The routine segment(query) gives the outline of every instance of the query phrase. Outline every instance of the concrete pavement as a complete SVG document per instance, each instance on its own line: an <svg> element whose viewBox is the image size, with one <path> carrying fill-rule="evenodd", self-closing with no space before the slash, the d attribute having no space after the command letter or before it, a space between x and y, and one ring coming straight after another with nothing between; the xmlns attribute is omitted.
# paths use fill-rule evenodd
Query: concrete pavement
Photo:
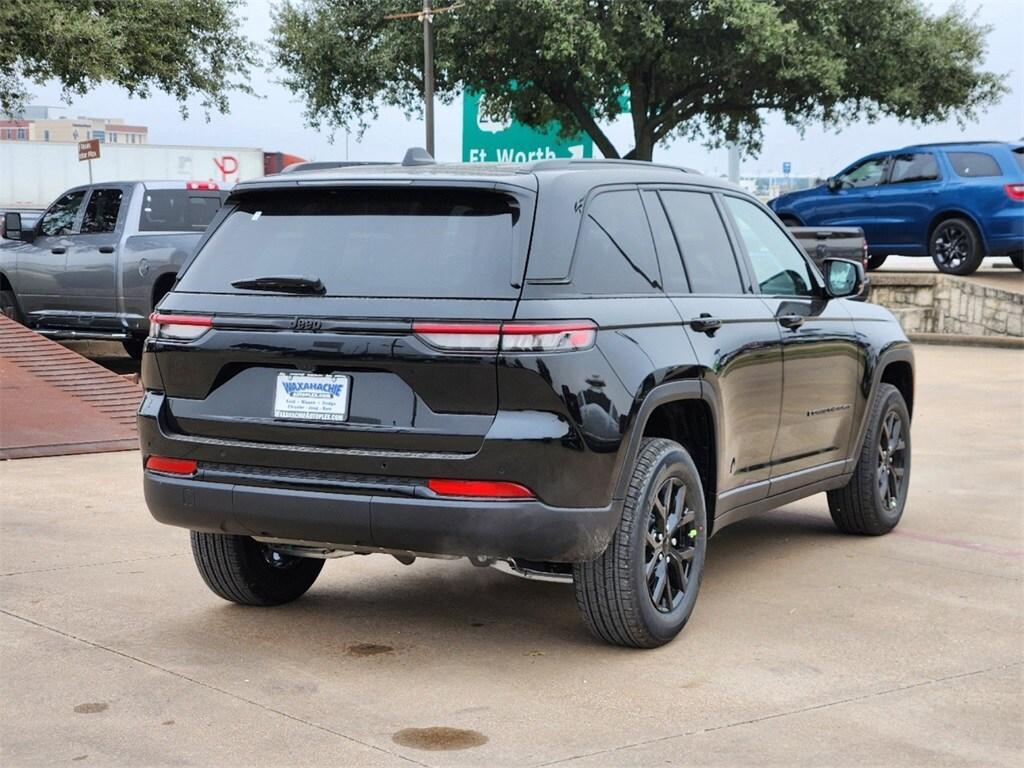
<svg viewBox="0 0 1024 768"><path fill-rule="evenodd" d="M186 533L152 522L142 501L139 454L121 453L10 461L0 464L0 756L3 765L547 765L1021 765L1024 752L1024 354L1011 350L919 347L912 490L904 521L893 535L868 540L836 533L822 495L726 529L710 542L707 573L694 617L675 643L646 653L607 647L590 638L577 615L571 587L523 581L461 562L418 561L408 568L383 555L330 561L309 595L293 605L261 610L228 605L207 592L192 565Z"/></svg>

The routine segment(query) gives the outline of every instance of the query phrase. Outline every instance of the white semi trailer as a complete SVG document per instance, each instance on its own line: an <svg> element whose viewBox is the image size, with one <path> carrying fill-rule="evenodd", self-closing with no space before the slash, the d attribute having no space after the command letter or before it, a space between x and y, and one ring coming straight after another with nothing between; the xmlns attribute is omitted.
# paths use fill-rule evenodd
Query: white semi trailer
<svg viewBox="0 0 1024 768"><path fill-rule="evenodd" d="M242 180L265 175L264 151L257 148L180 146L163 145L123 146L105 143L101 145L101 158L92 161L92 182L131 180L175 180L215 182L221 189ZM25 209L44 208L69 187L90 183L89 161L79 161L77 143L1 141L0 146L0 210L15 208Z"/></svg>

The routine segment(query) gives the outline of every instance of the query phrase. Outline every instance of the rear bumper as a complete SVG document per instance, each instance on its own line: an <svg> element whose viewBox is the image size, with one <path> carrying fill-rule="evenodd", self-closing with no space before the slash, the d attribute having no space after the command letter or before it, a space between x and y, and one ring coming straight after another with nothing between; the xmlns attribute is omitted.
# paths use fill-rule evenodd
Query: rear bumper
<svg viewBox="0 0 1024 768"><path fill-rule="evenodd" d="M499 501L409 497L302 490L215 482L194 478L180 478L146 471L144 481L145 498L152 514L159 522L204 532L247 535L282 540L406 550L433 554L514 557L540 561L573 562L594 559L604 551L617 523L617 505L601 508L556 508L535 500Z"/></svg>

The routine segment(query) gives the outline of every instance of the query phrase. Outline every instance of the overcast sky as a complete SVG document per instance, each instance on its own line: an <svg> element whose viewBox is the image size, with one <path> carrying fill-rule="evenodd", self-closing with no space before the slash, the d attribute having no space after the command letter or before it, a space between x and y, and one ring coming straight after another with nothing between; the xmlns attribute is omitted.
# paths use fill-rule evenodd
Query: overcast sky
<svg viewBox="0 0 1024 768"><path fill-rule="evenodd" d="M1009 95L962 130L954 121L919 129L890 120L851 126L834 133L811 127L803 137L776 117L768 120L762 154L743 160L742 175L780 174L783 161L791 161L794 175L828 176L864 153L918 142L983 139L1020 139L1024 131L1024 0L984 0L963 3L968 12L977 9L977 20L993 27L988 39L987 69L1008 75ZM73 102L66 114L125 118L127 122L149 126L151 143L252 147L287 152L312 159L344 159L347 140L343 132L332 137L304 126L301 105L281 86L274 82L279 75L272 72L254 75L253 85L263 98L236 94L231 97L231 112L226 115L213 114L208 124L196 105L187 121L181 118L175 100L160 93L147 100L132 99L116 87L104 86ZM397 160L406 147L423 144L423 126L419 120L408 121L400 111L385 109L359 142L354 135L348 141L348 158L355 160ZM677 142L656 148L655 160L689 166L708 173L725 175L727 167L726 151L710 151L693 143ZM439 105L437 115L437 157L443 160L461 160L461 100L450 106ZM244 33L263 44L270 33L270 0L249 0ZM623 150L631 148L631 130L627 120L621 120L607 129L615 145ZM34 89L33 103L61 106L59 88L52 84ZM927 4L937 13L949 8L951 0L933 0ZM410 0L410 7L418 6L418 0Z"/></svg>

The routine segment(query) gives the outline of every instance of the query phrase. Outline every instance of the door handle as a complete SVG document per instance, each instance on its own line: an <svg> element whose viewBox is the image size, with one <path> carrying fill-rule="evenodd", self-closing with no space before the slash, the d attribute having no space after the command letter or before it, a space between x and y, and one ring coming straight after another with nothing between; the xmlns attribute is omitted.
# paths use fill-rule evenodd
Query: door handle
<svg viewBox="0 0 1024 768"><path fill-rule="evenodd" d="M64 247L54 247L51 249L51 253L60 255L61 254L65 254L66 252L66 248Z"/></svg>
<svg viewBox="0 0 1024 768"><path fill-rule="evenodd" d="M707 313L701 313L700 317L692 319L689 324L692 329L696 331L705 333L711 337L722 325L721 321Z"/></svg>
<svg viewBox="0 0 1024 768"><path fill-rule="evenodd" d="M805 317L801 315L792 314L788 315L784 315L777 318L779 324L788 329L796 329L802 326L805 321Z"/></svg>
<svg viewBox="0 0 1024 768"><path fill-rule="evenodd" d="M98 250L102 254L112 254L115 250L113 246L100 246Z"/></svg>

